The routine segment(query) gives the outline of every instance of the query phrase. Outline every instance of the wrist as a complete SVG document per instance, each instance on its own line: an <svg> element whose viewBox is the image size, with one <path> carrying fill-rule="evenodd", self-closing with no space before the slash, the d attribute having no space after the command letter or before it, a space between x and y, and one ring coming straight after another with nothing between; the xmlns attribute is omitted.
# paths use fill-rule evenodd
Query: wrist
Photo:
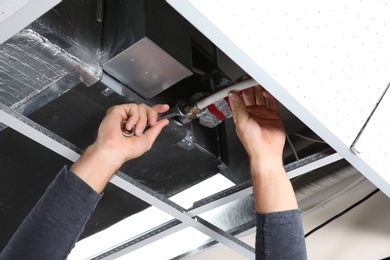
<svg viewBox="0 0 390 260"><path fill-rule="evenodd" d="M123 157L123 155L114 148L110 149L105 147L101 147L98 143L94 143L87 148L82 156L83 159L83 157L96 163L96 165L103 166L107 169L111 169L116 172L122 165L123 164L125 160Z"/></svg>
<svg viewBox="0 0 390 260"><path fill-rule="evenodd" d="M283 162L281 157L277 156L271 156L267 155L269 156L254 157L250 157L250 162L251 174L263 174L261 175L268 174L274 174L280 172L286 173L285 172Z"/></svg>
<svg viewBox="0 0 390 260"><path fill-rule="evenodd" d="M78 161L73 164L70 169L97 192L101 193L108 182L111 178L119 169L121 165L121 160L116 159L114 154L110 153L109 150L101 149L95 144L88 147Z"/></svg>
<svg viewBox="0 0 390 260"><path fill-rule="evenodd" d="M275 212L299 208L298 207L293 188L284 168L282 160L280 157L267 157L260 160L251 160L251 176L255 201L256 210L261 213Z"/></svg>

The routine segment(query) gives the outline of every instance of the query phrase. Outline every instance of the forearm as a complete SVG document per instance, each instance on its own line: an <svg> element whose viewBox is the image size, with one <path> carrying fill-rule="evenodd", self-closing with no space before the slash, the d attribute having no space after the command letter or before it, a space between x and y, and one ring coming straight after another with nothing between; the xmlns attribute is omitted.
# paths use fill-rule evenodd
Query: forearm
<svg viewBox="0 0 390 260"><path fill-rule="evenodd" d="M292 186L283 166L280 156L267 156L259 157L263 159L260 161L251 159L251 170L254 192L255 205L257 213L256 255L256 259L292 259L303 260L307 258L305 241L303 232L301 216Z"/></svg>
<svg viewBox="0 0 390 260"><path fill-rule="evenodd" d="M253 185L255 205L256 211L260 213L265 213L296 209L298 208L295 194L290 181L285 171L280 157L265 156L261 157L251 158L250 162L251 166L251 173Z"/></svg>
<svg viewBox="0 0 390 260"><path fill-rule="evenodd" d="M305 240L303 231L301 215L291 183L286 173L280 155L264 154L257 157L251 158L251 171L254 190L254 197L257 214L256 254L256 259L293 259L302 260L307 259ZM261 161L257 160L259 158L263 159Z"/></svg>

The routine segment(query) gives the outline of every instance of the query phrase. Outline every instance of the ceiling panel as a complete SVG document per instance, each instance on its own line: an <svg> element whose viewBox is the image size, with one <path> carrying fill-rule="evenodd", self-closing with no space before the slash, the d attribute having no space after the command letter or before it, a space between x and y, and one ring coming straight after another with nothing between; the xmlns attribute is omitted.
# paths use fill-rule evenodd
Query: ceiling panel
<svg viewBox="0 0 390 260"><path fill-rule="evenodd" d="M0 14L0 31L2 32L0 35L0 43L2 43L9 38L21 30L41 16L51 8L58 4L61 0L4 0L0 2L0 10L3 10Z"/></svg>
<svg viewBox="0 0 390 260"><path fill-rule="evenodd" d="M363 158L356 155L350 148L368 119L389 82L390 68L388 61L390 57L390 38L388 32L390 21L389 13L390 7L386 1L361 1L357 2L343 1L293 1L266 1L248 0L241 2L209 0L168 0L169 3L255 79L274 95L277 99L347 160L390 196L390 183L380 178L386 173L373 170ZM387 167L375 167L378 171Z"/></svg>
<svg viewBox="0 0 390 260"><path fill-rule="evenodd" d="M388 114L390 110L390 94L387 89L380 101L378 101L378 106L373 113L356 142L353 147L356 151L359 157L360 157L376 172L380 174L380 176L385 182L390 183L390 175L389 171L390 167L389 153L390 141L389 135L390 131L390 118Z"/></svg>

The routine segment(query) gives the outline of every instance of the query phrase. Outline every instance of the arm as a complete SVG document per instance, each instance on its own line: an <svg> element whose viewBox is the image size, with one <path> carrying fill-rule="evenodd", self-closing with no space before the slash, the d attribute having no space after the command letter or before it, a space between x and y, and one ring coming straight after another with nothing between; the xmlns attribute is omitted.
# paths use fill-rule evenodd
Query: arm
<svg viewBox="0 0 390 260"><path fill-rule="evenodd" d="M101 197L101 193L111 177L123 163L139 156L149 150L163 127L167 124L169 120L156 121L158 113L166 112L168 105L158 105L151 108L144 105L126 104L109 109L99 128L97 139L85 152L79 160L69 169L63 168L34 208L29 214L12 238L0 256L0 259L65 259L77 241L83 230L86 223ZM136 137L127 138L122 135L120 127L121 121L127 119L127 129L136 126ZM150 128L143 132L148 121Z"/></svg>
<svg viewBox="0 0 390 260"><path fill-rule="evenodd" d="M251 175L254 189L255 205L256 210L260 213L266 213L270 212L294 209L298 207L292 187L284 169L282 158L283 149L285 141L285 135L282 121L277 106L277 102L266 92L259 86L245 90L244 89L242 98L235 93L230 93L230 100L232 108L233 118L236 125L236 131L248 154L250 161ZM268 97L269 103L269 110L265 104L265 97Z"/></svg>
<svg viewBox="0 0 390 260"><path fill-rule="evenodd" d="M277 101L259 85L243 91L242 97L234 92L229 93L229 97L237 134L244 146L249 156L254 195L255 207L258 212L256 246L256 254L258 259L262 259L266 256L271 259L285 256L294 257L291 259L306 259L306 251L300 214L292 185L284 169L282 158L285 136L282 120L279 113Z"/></svg>

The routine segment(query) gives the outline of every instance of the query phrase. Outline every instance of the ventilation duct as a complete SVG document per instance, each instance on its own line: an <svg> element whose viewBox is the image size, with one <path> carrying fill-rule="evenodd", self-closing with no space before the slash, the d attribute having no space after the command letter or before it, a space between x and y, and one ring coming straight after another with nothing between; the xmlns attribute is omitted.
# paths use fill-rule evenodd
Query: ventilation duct
<svg viewBox="0 0 390 260"><path fill-rule="evenodd" d="M104 70L109 74L145 98L151 98L188 76L192 75L191 41L189 33L188 23L164 1L146 0L116 1L105 1L104 33L102 58Z"/></svg>

